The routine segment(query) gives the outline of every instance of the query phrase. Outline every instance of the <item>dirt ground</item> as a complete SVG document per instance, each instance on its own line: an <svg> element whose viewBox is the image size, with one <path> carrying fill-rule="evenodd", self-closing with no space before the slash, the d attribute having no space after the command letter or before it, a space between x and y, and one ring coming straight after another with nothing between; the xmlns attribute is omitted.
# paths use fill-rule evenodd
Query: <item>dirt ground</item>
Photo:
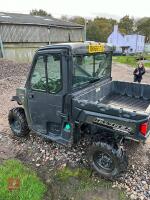
<svg viewBox="0 0 150 200"><path fill-rule="evenodd" d="M24 161L29 160L28 156L32 156L32 161L39 157L35 153L31 147L40 152L47 150L41 148L43 148L42 144L39 144L39 138L36 143L34 140L30 142L28 139L28 147L25 148L27 139L19 142L11 136L11 132L8 125L7 116L10 109L16 105L15 103L10 101L12 96L15 95L15 89L18 87L23 86L29 69L28 65L21 65L9 62L10 63L5 64L0 60L0 103L0 158L0 163L3 160L16 157ZM113 63L112 72L112 76L113 80L133 81L133 68L126 65L122 64ZM146 143L144 147L141 147L137 153L138 157L138 163L148 163L150 158L150 138ZM68 157L69 153L67 155L63 156L62 155L66 154L65 150L60 147L51 145L50 154L56 154L58 153L57 157L63 157ZM142 82L150 84L150 69L147 69ZM82 150L82 146L76 157L74 155L76 151L71 152L70 155L75 157L76 161L79 155ZM22 148L25 153L19 154L21 148ZM9 65L10 69L10 72L5 72ZM30 153L27 157L26 150L27 148ZM4 64L3 70L1 68L1 63ZM35 146L37 142L41 147ZM135 158L133 153L133 155L132 160L136 159ZM137 165L134 162L130 165ZM19 67L20 74L17 73ZM35 154L35 158L33 158L33 154ZM45 143L44 144L45 146L49 146ZM36 163L37 166L41 164ZM44 157L45 160L48 157ZM55 162L53 165L57 164ZM104 198L101 199L108 200ZM97 196L94 197L97 199ZM50 161L52 162L54 159ZM82 155L79 156L82 157ZM135 166L132 167L135 168ZM132 183L132 178L131 181Z"/></svg>
<svg viewBox="0 0 150 200"><path fill-rule="evenodd" d="M112 76L114 80L115 80L131 81L132 83L133 79L133 70L135 69L125 64L115 63L113 63L112 72ZM143 77L142 83L146 83L150 84L150 68L147 68L146 71L145 75Z"/></svg>

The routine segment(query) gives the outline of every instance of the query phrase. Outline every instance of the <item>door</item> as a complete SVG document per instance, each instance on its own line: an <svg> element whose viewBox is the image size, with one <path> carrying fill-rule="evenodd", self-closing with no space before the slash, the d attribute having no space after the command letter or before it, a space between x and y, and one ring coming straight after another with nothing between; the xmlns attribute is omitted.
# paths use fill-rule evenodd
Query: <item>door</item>
<svg viewBox="0 0 150 200"><path fill-rule="evenodd" d="M40 54L36 56L33 66L31 75L29 79L29 89L27 90L28 106L30 117L32 129L43 134L60 134L61 121L61 117L59 113L62 112L63 98L64 93L62 75L63 71L62 70L62 63L65 62L63 55L62 57L62 52L58 52L54 51L56 52L51 52L44 54Z"/></svg>

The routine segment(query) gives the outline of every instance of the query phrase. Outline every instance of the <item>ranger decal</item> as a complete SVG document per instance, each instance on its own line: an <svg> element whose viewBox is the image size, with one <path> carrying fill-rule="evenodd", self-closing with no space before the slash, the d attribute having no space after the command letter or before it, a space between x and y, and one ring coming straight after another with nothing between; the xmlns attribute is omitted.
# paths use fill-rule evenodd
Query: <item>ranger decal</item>
<svg viewBox="0 0 150 200"><path fill-rule="evenodd" d="M130 132L133 130L131 128L126 126L117 124L113 122L108 121L100 118L95 118L93 121L93 123L98 125L105 126L109 128L111 128L115 130L121 131L122 132Z"/></svg>

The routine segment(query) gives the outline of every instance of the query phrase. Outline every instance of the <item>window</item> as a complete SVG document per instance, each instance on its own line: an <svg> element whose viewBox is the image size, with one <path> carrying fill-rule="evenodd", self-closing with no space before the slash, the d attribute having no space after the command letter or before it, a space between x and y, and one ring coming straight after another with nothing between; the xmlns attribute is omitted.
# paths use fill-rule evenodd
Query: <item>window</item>
<svg viewBox="0 0 150 200"><path fill-rule="evenodd" d="M87 83L91 83L94 81L109 77L111 76L111 54L105 54L99 53L97 54L91 54L79 55L75 55L73 58L73 87L77 87L83 85Z"/></svg>
<svg viewBox="0 0 150 200"><path fill-rule="evenodd" d="M60 90L62 86L61 77L61 55L59 54L48 54L50 55L39 56L36 61L33 73L32 74L30 83L32 89L42 91L46 91L50 93L56 93Z"/></svg>
<svg viewBox="0 0 150 200"><path fill-rule="evenodd" d="M31 77L31 88L36 90L45 91L46 91L46 80L45 69L45 65L44 58L43 56L39 56L36 61L35 65L34 70Z"/></svg>
<svg viewBox="0 0 150 200"><path fill-rule="evenodd" d="M133 52L133 50L134 49L130 48L130 52Z"/></svg>
<svg viewBox="0 0 150 200"><path fill-rule="evenodd" d="M47 88L49 93L56 93L60 90L62 86L61 77L61 55L59 54L51 54L53 55L48 55L47 60L47 66L48 80L48 84Z"/></svg>

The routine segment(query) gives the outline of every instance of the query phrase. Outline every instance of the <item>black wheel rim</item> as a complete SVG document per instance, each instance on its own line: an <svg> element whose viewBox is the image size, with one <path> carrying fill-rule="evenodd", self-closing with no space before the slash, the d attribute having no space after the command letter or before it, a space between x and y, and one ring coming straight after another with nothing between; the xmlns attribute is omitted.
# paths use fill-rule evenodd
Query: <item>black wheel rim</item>
<svg viewBox="0 0 150 200"><path fill-rule="evenodd" d="M107 172L109 172L113 171L114 167L114 162L112 156L107 153L100 151L99 151L95 153L93 157L93 160L95 164L98 168L103 170Z"/></svg>
<svg viewBox="0 0 150 200"><path fill-rule="evenodd" d="M21 124L19 119L15 117L14 117L11 124L13 130L17 133L19 133L21 129Z"/></svg>

